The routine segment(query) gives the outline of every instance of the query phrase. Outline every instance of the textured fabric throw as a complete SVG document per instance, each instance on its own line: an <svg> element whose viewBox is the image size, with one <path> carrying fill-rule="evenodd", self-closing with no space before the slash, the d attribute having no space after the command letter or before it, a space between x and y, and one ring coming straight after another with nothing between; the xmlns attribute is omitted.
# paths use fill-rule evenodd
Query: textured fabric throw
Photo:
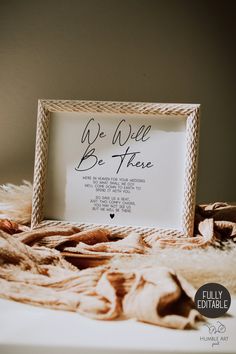
<svg viewBox="0 0 236 354"><path fill-rule="evenodd" d="M187 235L181 235L174 237L163 231L146 236L133 232L123 235L113 235L108 229L81 230L75 226L50 226L37 229L32 231L27 225L30 218L30 198L31 194L30 185L26 184L22 188L11 185L4 186L0 191L0 297L35 305L58 309L73 311L95 319L106 320L118 318L135 318L141 321L172 328L181 329L195 327L198 320L203 320L195 309L193 299L195 292L193 286L178 273L171 269L162 265L149 265L143 266L140 262L137 267L128 267L120 262L81 270L74 266L63 258L63 254L79 255L92 257L120 255L132 255L132 257L145 255L163 258L163 251L167 257L170 249L182 249L189 253L191 249L211 248L226 249L234 247L234 243L236 235L236 206L231 206L225 203L216 203L196 207L194 238Z"/></svg>
<svg viewBox="0 0 236 354"><path fill-rule="evenodd" d="M26 236L22 234L11 235L0 230L0 296L4 298L41 306L78 312L83 315L96 319L105 320L114 319L122 315L128 318L135 318L141 321L172 328L181 329L194 327L200 316L194 308L193 298L195 290L187 281L176 274L170 269L163 267L152 267L140 268L133 271L107 266L103 266L85 269L80 271L62 258L60 252L54 249L42 247L31 247L24 244L16 235ZM66 228L62 232L67 233Z"/></svg>

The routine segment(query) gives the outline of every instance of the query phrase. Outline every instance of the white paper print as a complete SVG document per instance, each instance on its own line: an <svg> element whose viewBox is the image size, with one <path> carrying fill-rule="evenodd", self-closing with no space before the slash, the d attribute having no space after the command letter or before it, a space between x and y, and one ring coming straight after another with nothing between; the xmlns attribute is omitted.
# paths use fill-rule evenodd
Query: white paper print
<svg viewBox="0 0 236 354"><path fill-rule="evenodd" d="M181 218L183 199L185 151L186 139L186 118L135 114L86 113L70 112L54 112L50 120L50 135L48 161L47 191L45 205L45 218L89 223L169 228L181 229Z"/></svg>

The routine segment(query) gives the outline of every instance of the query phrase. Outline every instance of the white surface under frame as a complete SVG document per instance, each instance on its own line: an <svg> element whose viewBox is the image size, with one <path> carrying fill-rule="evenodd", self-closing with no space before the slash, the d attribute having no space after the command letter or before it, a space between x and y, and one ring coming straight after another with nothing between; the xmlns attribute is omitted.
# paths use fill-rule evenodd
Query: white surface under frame
<svg viewBox="0 0 236 354"><path fill-rule="evenodd" d="M6 300L0 299L0 321L1 325L0 334L0 354L23 354L34 353L39 354L44 353L71 354L78 353L97 354L104 353L114 354L121 353L126 354L137 353L143 353L148 354L155 353L159 354L174 353L186 353L190 354L195 353L235 353L236 343L235 328L236 322L235 318L236 314L236 298L234 298L228 315L220 318L208 320L209 322L217 327L217 321L219 321L227 328L224 334L209 334L208 328L204 326L197 330L174 330L137 322L133 320L101 321L94 320L83 317L78 314L69 312L52 310L32 306ZM213 340L206 340L209 336L219 337L219 344L212 347ZM223 337L229 338L223 341Z"/></svg>

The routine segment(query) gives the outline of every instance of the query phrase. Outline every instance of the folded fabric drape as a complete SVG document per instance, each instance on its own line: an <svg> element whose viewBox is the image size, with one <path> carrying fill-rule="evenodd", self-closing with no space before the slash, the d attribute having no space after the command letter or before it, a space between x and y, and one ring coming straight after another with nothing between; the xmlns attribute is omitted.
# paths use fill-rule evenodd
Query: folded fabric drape
<svg viewBox="0 0 236 354"><path fill-rule="evenodd" d="M162 326L181 329L195 326L198 320L202 318L195 309L193 298L195 291L191 284L173 270L163 266L140 266L135 269L131 269L110 264L83 270L79 270L63 258L61 251L73 254L88 255L117 255L157 254L164 248L178 248L182 249L205 248L209 246L216 246L222 248L236 238L236 207L223 203L215 203L210 205L199 206L196 208L194 237L189 237L185 235L174 237L163 231L154 233L146 236L133 232L118 239L106 229L82 230L75 226L44 227L33 231L28 227L6 219L0 220L0 296L5 298L41 306L78 312L83 315L102 320L113 319L122 316Z"/></svg>
<svg viewBox="0 0 236 354"><path fill-rule="evenodd" d="M111 266L103 266L79 270L64 259L58 250L42 247L33 248L25 244L13 235L0 230L0 293L1 297L35 305L64 310L74 311L89 317L101 320L107 320L116 318L122 315L126 318L134 318L138 320L162 326L179 329L194 327L201 317L194 307L193 297L195 292L194 288L184 279L172 270L165 267L149 267L139 268L134 271L116 268Z"/></svg>

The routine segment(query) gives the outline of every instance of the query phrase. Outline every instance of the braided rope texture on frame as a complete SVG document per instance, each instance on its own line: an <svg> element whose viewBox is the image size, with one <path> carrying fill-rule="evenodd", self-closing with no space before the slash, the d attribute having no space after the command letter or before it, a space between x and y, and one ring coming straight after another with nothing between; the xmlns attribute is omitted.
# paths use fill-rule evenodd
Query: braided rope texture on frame
<svg viewBox="0 0 236 354"><path fill-rule="evenodd" d="M120 102L98 101L60 100L39 100L38 107L37 133L36 138L34 175L31 226L33 228L44 226L63 225L71 224L71 222L47 220L43 221L43 209L46 180L49 131L50 112L60 112L121 113L134 115L137 114L151 115L166 116L186 116L186 146L185 167L184 190L184 200L182 208L182 230L175 230L169 229L133 227L75 223L84 229L101 226L106 227L115 233L135 231L139 232L145 235L151 234L155 231L163 235L182 236L193 236L195 204L197 165L199 130L199 112L200 106L197 104L177 104L155 103Z"/></svg>

